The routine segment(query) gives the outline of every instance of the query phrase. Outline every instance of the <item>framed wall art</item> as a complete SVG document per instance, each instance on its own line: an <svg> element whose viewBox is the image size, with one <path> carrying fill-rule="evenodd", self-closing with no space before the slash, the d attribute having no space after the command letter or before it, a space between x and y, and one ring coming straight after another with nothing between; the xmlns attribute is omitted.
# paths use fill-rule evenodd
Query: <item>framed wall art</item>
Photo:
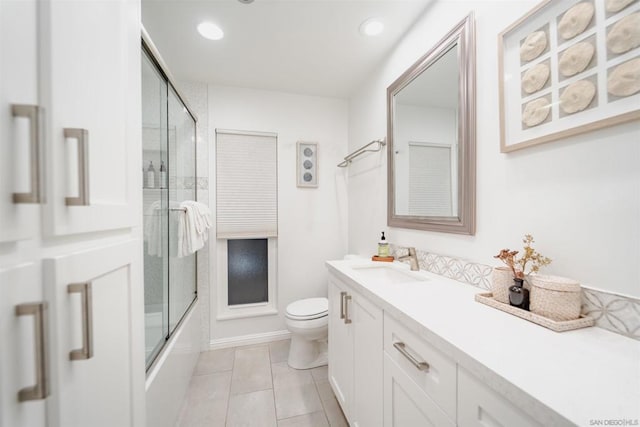
<svg viewBox="0 0 640 427"><path fill-rule="evenodd" d="M313 142L307 142L299 141L297 144L297 187L318 187L318 164L317 143Z"/></svg>
<svg viewBox="0 0 640 427"><path fill-rule="evenodd" d="M559 1L549 0L543 2L501 33L498 38L499 60L499 94L501 126L501 152L508 152L640 118L640 0L582 0Z"/></svg>

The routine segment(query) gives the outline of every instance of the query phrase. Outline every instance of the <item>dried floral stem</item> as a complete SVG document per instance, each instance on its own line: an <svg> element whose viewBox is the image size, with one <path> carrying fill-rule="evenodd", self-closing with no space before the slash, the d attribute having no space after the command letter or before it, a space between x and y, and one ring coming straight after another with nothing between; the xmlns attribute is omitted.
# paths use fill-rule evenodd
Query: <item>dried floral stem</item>
<svg viewBox="0 0 640 427"><path fill-rule="evenodd" d="M498 255L493 257L499 259L503 262L510 268L515 278L520 277L521 272L516 270L516 262L515 257L518 253L518 251L511 251L508 249L502 249Z"/></svg>
<svg viewBox="0 0 640 427"><path fill-rule="evenodd" d="M524 278L526 274L534 273L539 271L540 267L550 264L552 260L549 258L543 256L534 249L533 249L531 245L534 241L533 236L527 233L522 240L525 244L524 248L524 252L520 259L516 259L516 256L520 251L512 251L509 249L502 249L498 255L493 257L499 259L509 267L513 274L514 278ZM530 265L530 270L527 272L527 265Z"/></svg>

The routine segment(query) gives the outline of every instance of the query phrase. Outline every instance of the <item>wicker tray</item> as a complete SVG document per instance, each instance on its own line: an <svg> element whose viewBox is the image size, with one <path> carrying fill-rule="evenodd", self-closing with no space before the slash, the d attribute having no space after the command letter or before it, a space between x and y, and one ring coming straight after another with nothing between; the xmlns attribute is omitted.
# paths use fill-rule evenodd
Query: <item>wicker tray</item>
<svg viewBox="0 0 640 427"><path fill-rule="evenodd" d="M594 326L595 320L590 317L581 317L578 319L567 321L556 321L525 310L520 309L507 304L502 303L494 299L492 293L475 294L475 300L479 302L508 313L529 321L540 325L557 332L561 332Z"/></svg>

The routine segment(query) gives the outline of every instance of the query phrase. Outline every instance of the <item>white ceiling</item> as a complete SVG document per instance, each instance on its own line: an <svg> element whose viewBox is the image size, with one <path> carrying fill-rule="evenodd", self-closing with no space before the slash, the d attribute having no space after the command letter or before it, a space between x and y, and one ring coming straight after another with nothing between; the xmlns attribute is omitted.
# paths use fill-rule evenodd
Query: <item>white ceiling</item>
<svg viewBox="0 0 640 427"><path fill-rule="evenodd" d="M176 79L315 95L347 98L371 72L425 10L430 0L256 0L250 4L243 4L236 0L142 0L143 23ZM197 33L196 26L206 20L216 23L225 31L225 37L219 41L206 40ZM358 30L360 24L369 17L378 17L385 23L385 31L377 37L364 37Z"/></svg>

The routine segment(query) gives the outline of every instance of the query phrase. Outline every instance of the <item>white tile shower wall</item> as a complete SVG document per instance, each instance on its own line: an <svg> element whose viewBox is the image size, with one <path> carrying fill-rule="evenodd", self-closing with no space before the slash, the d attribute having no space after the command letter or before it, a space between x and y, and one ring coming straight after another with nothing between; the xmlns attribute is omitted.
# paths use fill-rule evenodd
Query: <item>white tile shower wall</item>
<svg viewBox="0 0 640 427"><path fill-rule="evenodd" d="M209 146L210 142L209 123L208 89L206 83L190 82L179 82L181 91L187 99L189 106L197 117L196 140L196 169L197 177L196 188L198 201L209 206ZM201 321L200 345L203 350L208 349L209 341L210 307L209 303L210 287L210 240L197 254L197 282Z"/></svg>
<svg viewBox="0 0 640 427"><path fill-rule="evenodd" d="M327 295L327 280L324 262L329 259L339 259L346 253L347 241L347 175L335 165L347 154L348 105L346 100L298 95L251 89L216 86L209 86L209 122L211 139L210 192L211 205L215 205L215 157L214 132L216 128L276 132L278 136L278 267L277 275L278 315L245 319L218 321L211 311L211 341L227 338L286 330L284 312L287 304L299 298ZM300 140L318 142L318 165L319 188L296 188L296 142ZM216 304L215 275L211 274L212 283L209 307L215 310ZM212 259L215 260L215 245L211 245Z"/></svg>
<svg viewBox="0 0 640 427"><path fill-rule="evenodd" d="M640 127L637 122L605 129L506 154L499 152L497 34L537 5L539 1L478 1L433 2L404 38L355 93L350 100L349 117L349 149L354 150L367 141L386 134L386 88L407 68L429 49L458 22L472 10L476 14L477 62L477 231L475 237L393 228L388 232L390 242L403 246L412 246L440 254L447 254L494 266L492 257L502 248L522 248L521 237L526 233L534 234L538 251L554 259L544 272L575 278L586 286L640 298L640 269L637 262L640 257L640 146ZM373 153L356 160L349 168L349 253L374 254L379 232L387 228L386 207L386 153Z"/></svg>

